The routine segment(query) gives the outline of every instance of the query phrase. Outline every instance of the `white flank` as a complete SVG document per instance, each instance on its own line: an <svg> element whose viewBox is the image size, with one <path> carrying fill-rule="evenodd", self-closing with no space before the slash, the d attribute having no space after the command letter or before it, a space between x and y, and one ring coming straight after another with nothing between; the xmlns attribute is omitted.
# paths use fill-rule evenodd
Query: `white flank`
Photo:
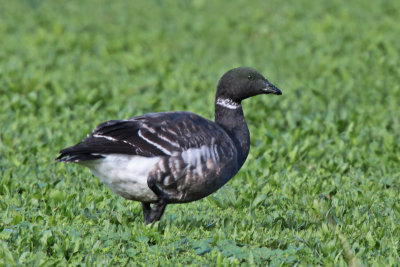
<svg viewBox="0 0 400 267"><path fill-rule="evenodd" d="M80 162L81 164L87 166L95 176L115 193L120 195L126 198L139 201L152 202L157 200L157 197L152 190L148 187L147 182L148 175L160 159L159 157L153 157L151 158L133 155L115 154L109 154L107 155L103 155L105 158L89 161Z"/></svg>
<svg viewBox="0 0 400 267"><path fill-rule="evenodd" d="M165 154L170 155L171 155L171 152L166 149L159 144L150 140L142 135L141 131L139 129L138 133L139 137L140 137L147 142L152 145L156 147L165 153Z"/></svg>
<svg viewBox="0 0 400 267"><path fill-rule="evenodd" d="M203 167L206 167L207 162L210 158L212 160L214 164L217 164L216 159L215 150L213 147L207 146L202 146L199 148L193 148L183 151L181 155L185 163L194 168L196 173L201 176L203 173Z"/></svg>
<svg viewBox="0 0 400 267"><path fill-rule="evenodd" d="M236 102L231 99L228 99L218 98L216 102L216 104L224 107L230 109L237 109L241 107L241 104Z"/></svg>

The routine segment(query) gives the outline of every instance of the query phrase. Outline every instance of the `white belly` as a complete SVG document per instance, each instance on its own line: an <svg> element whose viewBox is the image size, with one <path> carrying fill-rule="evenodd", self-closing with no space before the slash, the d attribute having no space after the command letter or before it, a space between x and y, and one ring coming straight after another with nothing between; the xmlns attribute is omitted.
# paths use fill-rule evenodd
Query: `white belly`
<svg viewBox="0 0 400 267"><path fill-rule="evenodd" d="M159 161L160 157L145 157L133 155L113 154L109 154L107 155L102 155L106 158L91 161L81 162L81 164L89 168L95 176L115 193L120 195L125 198L145 202L153 202L157 200L157 197L147 184L148 173L153 169L155 164Z"/></svg>

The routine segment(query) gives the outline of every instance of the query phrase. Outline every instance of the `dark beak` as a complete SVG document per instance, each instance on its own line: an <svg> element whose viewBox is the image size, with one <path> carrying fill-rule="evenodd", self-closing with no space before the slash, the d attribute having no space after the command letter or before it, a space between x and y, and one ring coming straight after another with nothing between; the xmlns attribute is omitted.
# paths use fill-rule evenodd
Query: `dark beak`
<svg viewBox="0 0 400 267"><path fill-rule="evenodd" d="M262 89L263 91L263 93L268 94L282 95L282 91L275 86L269 82L267 80L266 85L266 87Z"/></svg>

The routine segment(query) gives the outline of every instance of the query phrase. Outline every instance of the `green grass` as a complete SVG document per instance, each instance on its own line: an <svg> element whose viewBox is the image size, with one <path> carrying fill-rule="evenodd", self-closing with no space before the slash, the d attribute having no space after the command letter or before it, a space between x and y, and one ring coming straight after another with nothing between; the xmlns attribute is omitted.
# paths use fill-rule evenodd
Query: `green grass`
<svg viewBox="0 0 400 267"><path fill-rule="evenodd" d="M173 266L306 265L397 265L400 260L400 83L400 44L400 1L296 1L121 1L0 1L0 266L105 265ZM250 157L235 178L214 195L190 204L169 206L161 222L149 227L144 225L140 204L128 201L112 193L83 167L54 163L54 159L60 149L78 142L99 123L111 119L122 119L145 113L172 110L189 110L212 119L214 89L219 78L226 70L243 65L256 67L283 91L283 96L259 96L243 103L252 137Z"/></svg>

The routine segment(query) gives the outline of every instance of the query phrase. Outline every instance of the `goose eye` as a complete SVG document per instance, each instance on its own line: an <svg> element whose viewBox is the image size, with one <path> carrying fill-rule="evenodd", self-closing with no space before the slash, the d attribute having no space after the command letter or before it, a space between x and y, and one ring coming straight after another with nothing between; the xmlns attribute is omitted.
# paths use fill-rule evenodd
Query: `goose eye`
<svg viewBox="0 0 400 267"><path fill-rule="evenodd" d="M252 80L254 78L250 75L246 78L248 78L248 80Z"/></svg>

